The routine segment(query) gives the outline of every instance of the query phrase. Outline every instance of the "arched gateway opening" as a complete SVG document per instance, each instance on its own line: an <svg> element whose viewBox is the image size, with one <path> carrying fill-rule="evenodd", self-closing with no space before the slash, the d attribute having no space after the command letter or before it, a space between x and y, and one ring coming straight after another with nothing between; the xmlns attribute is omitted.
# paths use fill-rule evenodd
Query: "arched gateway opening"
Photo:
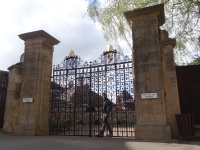
<svg viewBox="0 0 200 150"><path fill-rule="evenodd" d="M135 122L134 103L133 78L132 69L132 62L131 58L127 56L123 57L121 53L114 50L110 46L109 50L103 53L97 61L85 62L71 51L69 56L65 57L64 61L60 64L53 67L51 94L50 132L51 135L86 135L91 136L99 133L102 123L102 106L103 102L102 97L102 93L106 93L108 98L112 103L112 110L109 118L109 122L113 130L113 136L134 136L134 126Z"/></svg>

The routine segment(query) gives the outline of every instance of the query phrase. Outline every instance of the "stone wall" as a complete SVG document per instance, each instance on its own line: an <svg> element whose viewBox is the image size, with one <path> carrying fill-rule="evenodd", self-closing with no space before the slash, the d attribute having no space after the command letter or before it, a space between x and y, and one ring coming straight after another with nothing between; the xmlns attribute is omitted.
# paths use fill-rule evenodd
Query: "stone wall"
<svg viewBox="0 0 200 150"><path fill-rule="evenodd" d="M22 72L23 66L23 62L19 62L21 63L18 63L9 67L8 69L9 71L9 80L7 90L7 94L5 110L4 119L3 132L9 133L13 133L14 132L14 128L17 123L18 119L19 107L20 96L21 90Z"/></svg>

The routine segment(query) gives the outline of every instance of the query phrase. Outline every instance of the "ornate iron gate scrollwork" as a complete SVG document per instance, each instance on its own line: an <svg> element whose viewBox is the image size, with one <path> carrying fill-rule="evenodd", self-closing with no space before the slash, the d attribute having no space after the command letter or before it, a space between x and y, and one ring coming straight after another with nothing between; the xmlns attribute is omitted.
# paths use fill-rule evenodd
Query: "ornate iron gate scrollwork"
<svg viewBox="0 0 200 150"><path fill-rule="evenodd" d="M84 62L71 51L69 56L67 56L61 64L53 67L53 71L51 91L51 97L52 95L51 103L50 126L50 135L86 135L92 136L99 132L102 122L101 118L102 106L102 92L107 93L108 98L113 102L113 106L109 121L113 131L114 136L134 136L134 125L135 121L134 104L133 78L132 71L132 60L127 56L123 57L118 51L110 49L112 50L103 53L99 58L99 59L92 62Z"/></svg>

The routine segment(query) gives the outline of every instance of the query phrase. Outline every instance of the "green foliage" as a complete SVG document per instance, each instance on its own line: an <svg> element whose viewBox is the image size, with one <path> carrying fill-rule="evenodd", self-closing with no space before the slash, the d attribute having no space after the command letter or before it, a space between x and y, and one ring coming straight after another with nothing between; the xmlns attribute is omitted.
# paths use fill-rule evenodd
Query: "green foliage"
<svg viewBox="0 0 200 150"><path fill-rule="evenodd" d="M124 16L124 12L132 10L150 6L163 3L165 4L165 10L166 22L162 28L163 29L168 31L171 37L176 38L177 42L175 49L176 63L180 64L183 62L187 62L187 59L191 59L190 56L194 55L194 51L198 53L200 44L199 38L200 36L200 0L104 0L103 4L100 0L94 0L88 7L88 12L87 10L88 15L94 22L98 22L102 27L104 34L105 39L121 49L119 45L120 40L126 40L131 49L132 42L131 31Z"/></svg>
<svg viewBox="0 0 200 150"><path fill-rule="evenodd" d="M188 63L188 65L200 65L200 57L197 58L192 61L193 62Z"/></svg>

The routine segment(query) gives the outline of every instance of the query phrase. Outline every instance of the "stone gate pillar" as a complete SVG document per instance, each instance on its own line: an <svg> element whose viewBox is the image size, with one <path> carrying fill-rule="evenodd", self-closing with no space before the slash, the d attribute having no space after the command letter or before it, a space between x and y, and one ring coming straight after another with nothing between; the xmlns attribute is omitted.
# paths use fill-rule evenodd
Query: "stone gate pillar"
<svg viewBox="0 0 200 150"><path fill-rule="evenodd" d="M176 70L174 60L174 56L173 49L176 43L176 40L168 37L168 32L164 30L163 29L160 33L160 44L162 52L161 57L162 62L163 78L163 82L164 88L163 86L164 91L166 110L166 112L167 122L171 129L171 134L172 138L176 138L180 136L179 135L176 121L175 114L180 114L180 107L178 91L177 78L176 74Z"/></svg>
<svg viewBox="0 0 200 150"><path fill-rule="evenodd" d="M19 35L20 38L25 41L25 45L24 60L22 76L22 84L20 100L19 107L19 115L17 124L14 130L14 134L27 135L49 135L49 119L50 97L50 92L51 74L52 68L53 46L59 43L59 41L41 29L40 31L38 31L27 33Z"/></svg>
<svg viewBox="0 0 200 150"><path fill-rule="evenodd" d="M9 72L9 80L7 89L7 93L5 109L4 119L3 132L9 133L13 133L14 132L14 128L17 123L18 119L19 107L20 96L21 88L21 81L23 65L23 62L20 62L16 64L11 66L8 68Z"/></svg>
<svg viewBox="0 0 200 150"><path fill-rule="evenodd" d="M154 6L150 7L127 12L124 13L125 16L132 30L133 46L133 68L135 77L134 82L134 96L136 104L136 116L135 135L136 139L171 139L171 125L173 125L173 130L177 130L175 126L174 126L176 122L175 117L175 113L180 113L179 103L176 80L175 72L171 73L174 84L167 84L168 80L170 72L163 66L166 66L165 63L169 63L170 67L174 65L173 56L173 46L166 47L163 41L162 45L160 40L164 41L164 38L161 39L161 32L159 26L163 25L165 21L164 10L164 4ZM172 85L175 90L173 92L171 91ZM170 54L167 52L171 47ZM165 49L164 55L163 53L163 49ZM173 69L170 71L176 71ZM169 73L167 76L165 73ZM171 102L175 100L175 103ZM166 114L169 113L170 115Z"/></svg>

